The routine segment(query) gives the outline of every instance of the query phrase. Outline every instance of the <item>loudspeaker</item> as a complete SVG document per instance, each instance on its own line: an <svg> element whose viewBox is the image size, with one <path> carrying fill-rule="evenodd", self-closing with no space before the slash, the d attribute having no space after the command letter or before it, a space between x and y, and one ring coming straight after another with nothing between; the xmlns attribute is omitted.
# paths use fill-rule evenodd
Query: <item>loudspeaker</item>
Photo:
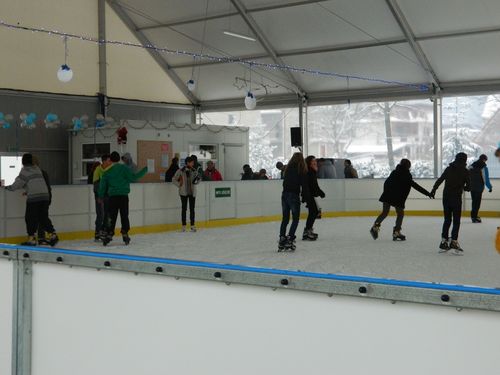
<svg viewBox="0 0 500 375"><path fill-rule="evenodd" d="M291 145L293 147L301 147L302 145L302 135L301 128L299 127L292 127L291 129L290 127Z"/></svg>

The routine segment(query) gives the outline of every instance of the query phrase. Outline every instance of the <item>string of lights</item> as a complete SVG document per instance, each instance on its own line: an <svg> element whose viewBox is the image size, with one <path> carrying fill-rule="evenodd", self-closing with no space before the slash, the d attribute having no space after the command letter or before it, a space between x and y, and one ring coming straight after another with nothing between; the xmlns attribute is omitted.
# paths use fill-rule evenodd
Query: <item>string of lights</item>
<svg viewBox="0 0 500 375"><path fill-rule="evenodd" d="M430 91L430 86L426 84L422 84L408 83L395 80L390 80L373 77L369 77L358 75L352 75L301 67L285 64L265 63L257 61L231 57L217 56L204 53L197 53L184 50L172 49L164 47L159 47L153 44L143 44L124 41L99 39L93 37L63 32L61 31L25 26L17 24L13 24L0 20L0 26L13 30L27 31L35 33L39 33L70 39L77 39L82 41L95 43L139 48L158 51L158 52L180 56L188 56L196 60L202 60L213 61L232 64L242 64L252 68L256 67L271 70L288 71L294 73L309 74L309 75L353 80L357 80L403 87L414 90L423 91Z"/></svg>

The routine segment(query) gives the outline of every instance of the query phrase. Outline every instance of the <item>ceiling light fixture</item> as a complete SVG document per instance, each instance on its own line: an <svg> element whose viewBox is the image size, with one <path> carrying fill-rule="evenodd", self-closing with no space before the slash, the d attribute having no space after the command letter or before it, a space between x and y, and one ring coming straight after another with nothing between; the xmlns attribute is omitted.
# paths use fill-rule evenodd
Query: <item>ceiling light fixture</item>
<svg viewBox="0 0 500 375"><path fill-rule="evenodd" d="M223 34L238 38L247 40L255 42L257 40L254 38L249 36L236 33L229 31L224 31Z"/></svg>

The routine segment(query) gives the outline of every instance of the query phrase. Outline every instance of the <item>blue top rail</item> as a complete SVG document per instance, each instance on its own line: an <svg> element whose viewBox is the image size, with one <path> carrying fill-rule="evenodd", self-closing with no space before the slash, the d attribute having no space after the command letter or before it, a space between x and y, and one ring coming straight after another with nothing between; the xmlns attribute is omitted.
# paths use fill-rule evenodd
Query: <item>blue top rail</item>
<svg viewBox="0 0 500 375"><path fill-rule="evenodd" d="M302 271L298 271L275 269L238 265L176 259L149 257L111 253L95 252L78 250L45 248L13 245L5 244L0 244L0 249L14 250L57 254L60 255L73 255L87 257L112 259L160 264L174 265L188 267L207 268L236 271L278 275L283 276L304 277L320 279L344 281L394 286L418 288L436 290L451 291L472 293L494 295L500 295L500 289L471 286L414 281L358 276L319 273Z"/></svg>

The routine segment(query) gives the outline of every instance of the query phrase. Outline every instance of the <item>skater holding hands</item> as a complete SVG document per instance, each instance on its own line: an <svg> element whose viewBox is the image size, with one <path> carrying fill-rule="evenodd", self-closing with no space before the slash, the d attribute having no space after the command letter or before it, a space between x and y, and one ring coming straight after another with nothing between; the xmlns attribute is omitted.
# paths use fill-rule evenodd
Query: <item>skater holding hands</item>
<svg viewBox="0 0 500 375"><path fill-rule="evenodd" d="M282 220L280 228L280 235L279 239L278 252L285 251L295 251L296 230L300 219L300 208L301 202L300 195L302 194L306 201L310 200L307 181L307 168L302 153L298 152L293 155L288 164L284 173L283 190L281 198L282 206ZM290 212L292 215L292 223L289 230L288 235L286 235L287 227L290 220Z"/></svg>
<svg viewBox="0 0 500 375"><path fill-rule="evenodd" d="M325 198L325 193L320 188L318 184L317 172L318 170L317 161L314 156L308 156L305 160L307 167L307 181L309 193L306 197L303 193L302 202L305 203L308 210L308 215L303 234L303 240L313 241L317 240L318 236L313 230L314 223L318 216L319 210L316 202L315 197Z"/></svg>
<svg viewBox="0 0 500 375"><path fill-rule="evenodd" d="M410 172L411 162L407 159L402 159L395 169L384 183L384 190L379 200L383 205L383 209L370 230L370 233L374 239L378 238L381 224L388 214L391 206L395 207L397 215L395 227L393 229L393 241L406 241L406 236L401 233L402 224L404 217L404 213L405 203L410 192L411 188L413 188L421 193L433 199L433 195L414 181Z"/></svg>
<svg viewBox="0 0 500 375"><path fill-rule="evenodd" d="M441 176L436 182L431 193L433 196L441 184L445 182L443 194L443 199L444 221L442 231L442 239L439 248L441 253L445 253L452 249L454 255L463 255L463 250L458 243L462 206L462 197L463 191L470 191L470 177L469 172L466 167L467 159L467 155L462 152L456 155L455 159L445 170ZM449 239L449 228L453 222L451 241Z"/></svg>

